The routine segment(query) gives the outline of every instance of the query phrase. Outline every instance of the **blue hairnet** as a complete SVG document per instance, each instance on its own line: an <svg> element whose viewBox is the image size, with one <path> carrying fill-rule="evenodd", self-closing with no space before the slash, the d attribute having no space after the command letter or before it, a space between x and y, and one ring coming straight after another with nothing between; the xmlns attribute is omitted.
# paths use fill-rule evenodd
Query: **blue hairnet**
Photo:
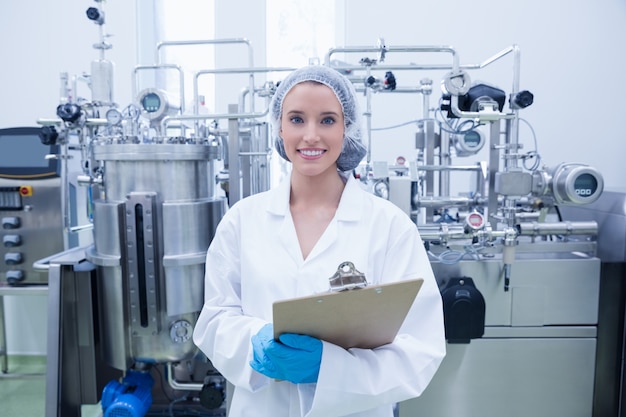
<svg viewBox="0 0 626 417"><path fill-rule="evenodd" d="M292 72L278 86L270 104L270 117L271 129L277 152L285 159L289 161L285 151L283 141L280 135L280 127L283 101L288 92L299 83L307 81L313 81L328 86L335 94L342 108L344 119L344 138L341 152L337 161L337 166L340 171L350 171L357 167L367 151L362 142L362 133L356 91L350 81L336 70L326 66L314 65L301 68Z"/></svg>

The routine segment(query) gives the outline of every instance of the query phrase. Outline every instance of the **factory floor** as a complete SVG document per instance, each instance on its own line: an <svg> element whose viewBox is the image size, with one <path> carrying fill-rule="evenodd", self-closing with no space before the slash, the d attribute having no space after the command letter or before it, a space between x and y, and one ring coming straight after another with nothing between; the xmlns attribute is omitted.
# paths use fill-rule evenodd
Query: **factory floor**
<svg viewBox="0 0 626 417"><path fill-rule="evenodd" d="M0 374L0 406L2 417L43 417L45 414L45 382L46 360L44 356L17 356L11 355L8 359L8 372Z"/></svg>
<svg viewBox="0 0 626 417"><path fill-rule="evenodd" d="M8 373L0 373L0 417L45 417L45 386L46 358L42 356L27 356L9 355L8 360ZM93 405L83 409L82 414L86 417L102 416L99 405Z"/></svg>

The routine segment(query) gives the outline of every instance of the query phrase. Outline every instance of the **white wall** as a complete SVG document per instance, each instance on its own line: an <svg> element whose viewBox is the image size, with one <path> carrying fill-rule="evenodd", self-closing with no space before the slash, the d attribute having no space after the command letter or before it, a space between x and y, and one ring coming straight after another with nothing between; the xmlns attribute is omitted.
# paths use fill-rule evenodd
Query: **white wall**
<svg viewBox="0 0 626 417"><path fill-rule="evenodd" d="M90 72L90 63L99 57L98 51L91 46L99 41L98 26L86 17L86 10L97 5L93 0L59 0L51 2L41 0L20 2L0 2L0 30L2 34L0 53L3 62L0 68L1 97L0 104L0 127L35 126L38 118L56 118L55 109L59 103L60 88L59 73L66 72L71 76ZM105 3L106 31L114 36L108 38L114 47L106 52L106 59L115 63L115 100L121 103L130 102L130 75L133 67L137 62L136 21L135 2L116 0ZM89 91L84 83L77 88L79 95L90 99Z"/></svg>
<svg viewBox="0 0 626 417"><path fill-rule="evenodd" d="M388 45L449 45L456 49L463 63L478 63L515 43L521 47L521 87L535 93L535 104L521 112L521 116L531 122L538 136L539 149L546 164L552 167L563 161L588 163L602 171L606 188L623 188L626 171L622 162L626 149L620 113L626 92L626 50L623 45L626 34L626 3L622 0L577 1L559 0L546 1L458 0L420 2L403 0L338 0L338 21L344 25L337 33L345 33L345 45L375 45L377 37L384 37ZM59 73L79 74L90 71L90 62L98 56L92 45L98 41L97 27L85 17L85 10L96 3L88 0L60 0L53 2L40 0L28 2L0 2L0 29L4 38L0 45L0 127L33 126L38 118L54 117L59 97ZM116 65L115 100L126 105L131 101L131 75L133 65L150 63L155 41L155 31L149 26L153 0L130 1L113 0L106 2L107 28L113 48L106 55ZM40 298L6 297L8 353L45 354L46 308ZM254 45L256 66L264 66L265 47L264 0L217 0L216 38L245 37ZM387 126L417 118L418 98L377 97L374 101L373 127ZM376 159L393 160L399 153L411 158L414 126L375 134L373 148ZM508 92L511 86L511 60L508 56L476 78L495 84ZM217 51L218 66L239 65L237 58ZM241 88L220 86L218 97L227 96L221 106L234 102L232 92ZM527 151L531 144L526 128L522 124L519 138Z"/></svg>

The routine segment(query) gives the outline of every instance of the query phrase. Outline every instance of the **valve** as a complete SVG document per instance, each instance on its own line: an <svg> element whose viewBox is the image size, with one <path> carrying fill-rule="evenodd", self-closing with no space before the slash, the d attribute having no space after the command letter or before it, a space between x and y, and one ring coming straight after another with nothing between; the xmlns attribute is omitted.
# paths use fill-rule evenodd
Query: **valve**
<svg viewBox="0 0 626 417"><path fill-rule="evenodd" d="M52 145L56 144L59 137L59 134L54 126L43 126L39 132L39 136L40 140L43 145Z"/></svg>
<svg viewBox="0 0 626 417"><path fill-rule="evenodd" d="M521 109L525 108L529 106L533 103L534 95L530 92L526 90L517 93L510 98L511 109Z"/></svg>
<svg viewBox="0 0 626 417"><path fill-rule="evenodd" d="M392 91L396 89L396 79L394 75L391 71L387 71L385 74L384 81L384 89Z"/></svg>
<svg viewBox="0 0 626 417"><path fill-rule="evenodd" d="M104 12L95 7L89 7L86 12L88 19L99 25L103 25L105 21L104 16Z"/></svg>
<svg viewBox="0 0 626 417"><path fill-rule="evenodd" d="M81 108L77 104L71 103L67 103L58 105L56 111L58 117L62 119L63 121L72 123L77 121L81 117L82 113Z"/></svg>

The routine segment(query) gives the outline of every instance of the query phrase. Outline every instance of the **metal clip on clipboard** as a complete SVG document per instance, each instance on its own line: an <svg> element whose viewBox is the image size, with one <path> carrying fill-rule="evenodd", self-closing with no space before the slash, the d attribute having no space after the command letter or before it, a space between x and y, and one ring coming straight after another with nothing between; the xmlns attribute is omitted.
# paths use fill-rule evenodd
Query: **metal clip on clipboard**
<svg viewBox="0 0 626 417"><path fill-rule="evenodd" d="M357 270L352 262L347 261L341 263L333 276L329 279L331 292L338 292L364 288L367 286L367 281L365 275Z"/></svg>

